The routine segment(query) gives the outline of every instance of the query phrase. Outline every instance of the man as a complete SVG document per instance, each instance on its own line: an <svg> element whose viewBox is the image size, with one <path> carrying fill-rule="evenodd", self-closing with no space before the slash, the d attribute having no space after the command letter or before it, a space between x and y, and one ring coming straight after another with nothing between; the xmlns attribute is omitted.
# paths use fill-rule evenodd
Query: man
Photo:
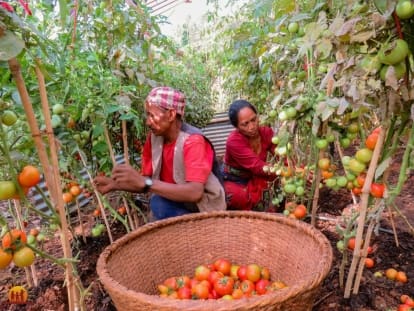
<svg viewBox="0 0 414 311"><path fill-rule="evenodd" d="M106 193L110 191L119 190L140 193L151 192L150 205L152 215L156 220L196 212L203 212L226 209L224 190L218 176L218 165L213 147L200 130L187 124L183 120L185 104L185 98L184 94L170 87L157 87L150 92L145 101L146 124L151 131L146 140L142 156L142 169L141 173L128 164L117 165L112 172L112 177L101 176L95 178L95 183L99 192Z"/></svg>

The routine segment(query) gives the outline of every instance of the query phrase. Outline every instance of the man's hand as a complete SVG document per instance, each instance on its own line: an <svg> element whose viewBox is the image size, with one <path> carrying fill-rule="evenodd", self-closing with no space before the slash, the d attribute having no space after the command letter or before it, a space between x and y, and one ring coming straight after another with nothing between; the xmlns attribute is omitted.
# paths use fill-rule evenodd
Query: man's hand
<svg viewBox="0 0 414 311"><path fill-rule="evenodd" d="M103 194L107 193L116 189L115 181L111 178L106 176L98 176L94 178L94 183L98 191Z"/></svg>
<svg viewBox="0 0 414 311"><path fill-rule="evenodd" d="M115 167L112 172L112 179L116 182L116 189L131 192L142 192L144 188L145 184L144 182L144 178L136 169L131 166L127 164L120 164Z"/></svg>

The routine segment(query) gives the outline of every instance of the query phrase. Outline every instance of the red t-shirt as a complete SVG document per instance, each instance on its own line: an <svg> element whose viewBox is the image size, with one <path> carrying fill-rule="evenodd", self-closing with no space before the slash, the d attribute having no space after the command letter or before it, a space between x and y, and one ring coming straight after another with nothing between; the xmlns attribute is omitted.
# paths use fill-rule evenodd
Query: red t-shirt
<svg viewBox="0 0 414 311"><path fill-rule="evenodd" d="M272 144L272 138L274 134L273 130L269 127L260 127L259 131L261 138L261 150L259 154L254 153L247 138L237 130L230 133L226 143L226 151L224 159L224 162L231 167L242 170L249 173L252 175L267 177L269 175L263 171L263 166L267 165L266 159L269 152L273 155L275 145Z"/></svg>
<svg viewBox="0 0 414 311"><path fill-rule="evenodd" d="M202 135L192 134L185 141L183 149L184 154L185 178L186 182L196 182L205 183L212 169L214 154L213 150L208 142L204 138ZM171 183L175 183L173 176L173 162L175 142L167 144L164 144L163 148L161 172L160 173L160 180ZM152 164L151 141L149 134L144 145L142 156L142 174L145 176L152 176L153 172Z"/></svg>

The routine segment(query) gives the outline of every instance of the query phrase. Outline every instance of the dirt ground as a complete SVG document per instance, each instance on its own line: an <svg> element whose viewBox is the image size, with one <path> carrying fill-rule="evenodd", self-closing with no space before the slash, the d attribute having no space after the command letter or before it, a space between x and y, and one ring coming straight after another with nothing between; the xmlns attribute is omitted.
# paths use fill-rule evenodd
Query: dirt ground
<svg viewBox="0 0 414 311"><path fill-rule="evenodd" d="M320 293L311 310L316 311L341 310L345 311L358 310L397 310L399 299L402 294L414 295L414 239L409 227L402 217L395 214L392 219L387 210L384 212L377 235L373 237L371 244L375 250L371 257L377 262L373 268L364 270L359 292L347 299L343 298L344 291L339 287L339 267L341 263L342 254L336 248L338 236L335 230L335 226L343 210L347 210L352 202L350 195L345 191L335 192L327 190L322 190L319 202L317 228L323 232L330 241L334 252L334 260L331 271L321 286ZM29 289L29 299L26 305L11 305L7 299L7 292L11 285L21 284L26 285L25 270L12 266L0 272L0 310L18 311L22 310L33 311L63 311L68 310L62 269L45 259L37 258L35 265L35 274L39 282L38 286ZM111 300L98 280L96 272L96 262L101 252L109 243L107 236L103 235L96 238L88 236L85 243L82 239L73 239L74 249L78 250L79 261L78 268L79 276L84 287L89 289L85 298L86 310L110 311L115 310ZM397 206L407 218L409 223L414 224L414 174L410 174L402 192L397 201ZM384 277L376 277L374 272L382 272L391 267L406 272L408 279L408 283L401 283L389 280ZM44 243L43 248L57 257L61 256L58 237L54 237ZM125 234L122 225L113 223L113 235L115 239ZM390 177L394 182L397 177L398 161L395 161L394 174ZM396 234L393 233L392 222L395 222ZM92 225L94 219L89 219Z"/></svg>

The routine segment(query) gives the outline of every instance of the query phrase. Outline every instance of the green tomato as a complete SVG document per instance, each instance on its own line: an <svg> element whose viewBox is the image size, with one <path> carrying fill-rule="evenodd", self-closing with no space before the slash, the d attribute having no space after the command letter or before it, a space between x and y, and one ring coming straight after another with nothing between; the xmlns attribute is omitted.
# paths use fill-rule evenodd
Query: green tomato
<svg viewBox="0 0 414 311"><path fill-rule="evenodd" d="M343 176L339 176L338 178L337 176L336 183L339 187L345 187L347 185L348 181L347 177Z"/></svg>
<svg viewBox="0 0 414 311"><path fill-rule="evenodd" d="M279 112L278 117L280 121L286 121L288 118L286 111L283 110Z"/></svg>
<svg viewBox="0 0 414 311"><path fill-rule="evenodd" d="M295 192L296 195L299 196L303 196L305 191L304 187L302 186L297 186Z"/></svg>
<svg viewBox="0 0 414 311"><path fill-rule="evenodd" d="M368 163L370 162L372 157L373 151L367 148L363 148L361 149L360 149L356 152L355 157L358 161L364 163Z"/></svg>
<svg viewBox="0 0 414 311"><path fill-rule="evenodd" d="M326 179L325 182L326 186L330 188L332 188L336 186L337 184L336 179L334 178L328 178L330 179Z"/></svg>
<svg viewBox="0 0 414 311"><path fill-rule="evenodd" d="M272 118L275 118L277 114L276 110L273 109L269 111L268 116Z"/></svg>
<svg viewBox="0 0 414 311"><path fill-rule="evenodd" d="M379 60L384 64L389 65L394 65L401 62L408 56L409 52L409 48L407 42L402 39L397 39L395 40L387 43L383 45L378 53Z"/></svg>
<svg viewBox="0 0 414 311"><path fill-rule="evenodd" d="M343 252L345 248L344 241L342 240L338 240L340 241L337 241L336 245L337 249L341 252Z"/></svg>
<svg viewBox="0 0 414 311"><path fill-rule="evenodd" d="M347 129L346 129L348 133L358 133L359 129L359 126L357 122L354 122L350 123L347 127Z"/></svg>
<svg viewBox="0 0 414 311"><path fill-rule="evenodd" d="M295 118L295 117L297 113L296 109L293 107L288 107L286 110L286 114L288 118L288 119L292 119Z"/></svg>
<svg viewBox="0 0 414 311"><path fill-rule="evenodd" d="M280 140L278 136L273 136L272 139L272 143L275 145L279 144Z"/></svg>
<svg viewBox="0 0 414 311"><path fill-rule="evenodd" d="M91 229L91 233L93 237L97 237L101 235L102 233L102 229L97 225L95 226Z"/></svg>
<svg viewBox="0 0 414 311"><path fill-rule="evenodd" d="M350 165L349 164L349 160L350 162L351 158L350 156L343 156L341 160L343 165L346 166Z"/></svg>
<svg viewBox="0 0 414 311"><path fill-rule="evenodd" d="M327 143L331 143L334 142L335 138L334 134L330 133L331 134L326 135L326 140L329 142Z"/></svg>
<svg viewBox="0 0 414 311"><path fill-rule="evenodd" d="M287 183L289 184L285 184L283 189L286 193L291 194L295 193L296 189L296 185L295 184Z"/></svg>
<svg viewBox="0 0 414 311"><path fill-rule="evenodd" d="M290 23L289 23L288 27L288 31L291 33L297 33L299 30L299 24L296 22L292 22Z"/></svg>
<svg viewBox="0 0 414 311"><path fill-rule="evenodd" d="M65 110L63 104L58 103L58 104L53 105L52 110L53 114L54 114L58 115L63 114L64 110Z"/></svg>
<svg viewBox="0 0 414 311"><path fill-rule="evenodd" d="M35 245L36 243L36 237L34 235L30 234L28 235L27 236L27 243L31 245Z"/></svg>
<svg viewBox="0 0 414 311"><path fill-rule="evenodd" d="M322 150L327 148L328 144L328 141L325 139L317 139L316 141L316 145L318 149Z"/></svg>
<svg viewBox="0 0 414 311"><path fill-rule="evenodd" d="M397 15L400 19L407 19L411 18L414 14L414 6L411 0L402 0L397 3L395 11Z"/></svg>
<svg viewBox="0 0 414 311"><path fill-rule="evenodd" d="M16 195L17 191L17 189L15 183L12 181L0 181L0 200L6 200L11 199Z"/></svg>
<svg viewBox="0 0 414 311"><path fill-rule="evenodd" d="M351 140L349 138L345 137L344 137L340 139L340 145L344 148L346 148L350 146L351 142Z"/></svg>
<svg viewBox="0 0 414 311"><path fill-rule="evenodd" d="M16 114L13 111L9 110L5 110L1 116L1 120L4 125L9 126L10 126L16 123L17 119L18 119Z"/></svg>
<svg viewBox="0 0 414 311"><path fill-rule="evenodd" d="M350 161L349 165L349 169L354 173L357 175L364 171L366 167L367 166L363 163L354 158L353 157Z"/></svg>

